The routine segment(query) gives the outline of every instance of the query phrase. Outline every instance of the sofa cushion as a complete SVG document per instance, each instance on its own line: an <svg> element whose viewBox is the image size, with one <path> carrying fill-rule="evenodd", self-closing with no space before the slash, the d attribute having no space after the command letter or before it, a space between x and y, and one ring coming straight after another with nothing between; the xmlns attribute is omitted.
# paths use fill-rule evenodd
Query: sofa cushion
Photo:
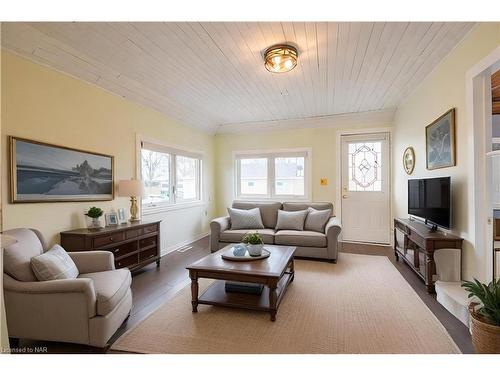
<svg viewBox="0 0 500 375"><path fill-rule="evenodd" d="M31 259L31 266L34 273L39 281L45 281L65 279L74 279L78 277L79 272L73 260L60 245L54 245L51 249L46 252Z"/></svg>
<svg viewBox="0 0 500 375"><path fill-rule="evenodd" d="M249 232L248 230L234 230L230 229L232 230L227 230L220 233L220 242L229 242L234 243L241 242L242 238L245 234ZM261 236L265 244L274 244L274 237L275 231L272 229L262 229L260 230L256 230Z"/></svg>
<svg viewBox="0 0 500 375"><path fill-rule="evenodd" d="M261 216L260 209L258 208L249 209L247 210L243 209L227 208L230 217L230 221L231 229L263 229L264 227Z"/></svg>
<svg viewBox="0 0 500 375"><path fill-rule="evenodd" d="M331 209L321 210L317 210L309 206L308 210L308 214L305 220L304 229L307 230L319 232L324 233L326 224L331 216L332 213Z"/></svg>
<svg viewBox="0 0 500 375"><path fill-rule="evenodd" d="M329 209L333 212L333 204L329 202L284 202L283 205L283 210L286 211L297 211L306 210L310 207L315 209L318 210L325 210Z"/></svg>
<svg viewBox="0 0 500 375"><path fill-rule="evenodd" d="M244 209L259 208L261 213L261 217L265 228L275 229L277 221L278 210L282 208L281 202L252 202L238 201L234 201L231 207L238 209Z"/></svg>
<svg viewBox="0 0 500 375"><path fill-rule="evenodd" d="M78 278L88 278L93 280L95 292L96 292L97 306L97 315L104 316L110 313L125 296L131 285L131 275L129 269L123 268L125 269L120 269L100 272L79 274Z"/></svg>
<svg viewBox="0 0 500 375"><path fill-rule="evenodd" d="M327 240L325 234L317 232L311 231L282 230L277 231L274 238L275 244L280 245L296 246L309 247L327 247Z"/></svg>
<svg viewBox="0 0 500 375"><path fill-rule="evenodd" d="M38 281L32 270L30 262L32 257L42 254L43 250L43 246L39 238L32 230L24 228L19 229L14 229L2 232L16 239L18 242L5 248L3 256L4 270L10 276L19 281L29 282L30 281Z"/></svg>
<svg viewBox="0 0 500 375"><path fill-rule="evenodd" d="M304 229L304 225L305 219L308 213L308 210L290 212L281 210L279 210L278 215L277 224L275 230L298 230L300 231Z"/></svg>

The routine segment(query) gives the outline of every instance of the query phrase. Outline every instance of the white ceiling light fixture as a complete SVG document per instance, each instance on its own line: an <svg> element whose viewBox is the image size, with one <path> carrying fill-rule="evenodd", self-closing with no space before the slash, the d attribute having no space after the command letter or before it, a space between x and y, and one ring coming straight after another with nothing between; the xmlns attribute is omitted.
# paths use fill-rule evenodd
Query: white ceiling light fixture
<svg viewBox="0 0 500 375"><path fill-rule="evenodd" d="M267 70L273 73L282 73L290 71L297 65L298 53L296 48L290 45L280 44L269 47L264 54L265 66Z"/></svg>

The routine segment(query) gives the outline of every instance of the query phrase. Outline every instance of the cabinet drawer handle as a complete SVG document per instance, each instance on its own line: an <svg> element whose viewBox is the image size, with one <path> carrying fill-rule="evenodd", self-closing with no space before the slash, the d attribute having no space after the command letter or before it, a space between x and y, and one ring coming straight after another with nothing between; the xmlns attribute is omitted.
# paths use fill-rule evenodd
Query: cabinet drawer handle
<svg viewBox="0 0 500 375"><path fill-rule="evenodd" d="M120 249L118 248L114 250L114 253L116 253L120 251Z"/></svg>
<svg viewBox="0 0 500 375"><path fill-rule="evenodd" d="M118 266L121 266L121 262L118 262Z"/></svg>
<svg viewBox="0 0 500 375"><path fill-rule="evenodd" d="M109 240L112 241L113 241L113 237L110 237Z"/></svg>

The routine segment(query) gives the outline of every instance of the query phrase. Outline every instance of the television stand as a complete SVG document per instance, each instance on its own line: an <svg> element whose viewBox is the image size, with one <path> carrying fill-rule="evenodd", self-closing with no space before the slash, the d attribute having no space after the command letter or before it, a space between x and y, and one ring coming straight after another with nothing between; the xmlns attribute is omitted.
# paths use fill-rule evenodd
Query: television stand
<svg viewBox="0 0 500 375"><path fill-rule="evenodd" d="M408 219L396 218L394 221L394 249L397 262L400 258L424 281L428 293L435 293L434 286L436 272L433 254L435 250L443 248L462 248L463 239L459 237L439 230L433 231L425 224L417 221Z"/></svg>

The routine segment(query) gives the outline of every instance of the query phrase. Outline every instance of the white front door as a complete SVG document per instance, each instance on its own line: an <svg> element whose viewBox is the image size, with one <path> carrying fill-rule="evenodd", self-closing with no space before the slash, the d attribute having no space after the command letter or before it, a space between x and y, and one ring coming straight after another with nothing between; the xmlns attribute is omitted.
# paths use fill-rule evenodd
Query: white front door
<svg viewBox="0 0 500 375"><path fill-rule="evenodd" d="M342 180L342 205L341 209L342 233L343 242L362 242L390 244L390 168L389 133L378 134L367 134L342 136L341 168Z"/></svg>

